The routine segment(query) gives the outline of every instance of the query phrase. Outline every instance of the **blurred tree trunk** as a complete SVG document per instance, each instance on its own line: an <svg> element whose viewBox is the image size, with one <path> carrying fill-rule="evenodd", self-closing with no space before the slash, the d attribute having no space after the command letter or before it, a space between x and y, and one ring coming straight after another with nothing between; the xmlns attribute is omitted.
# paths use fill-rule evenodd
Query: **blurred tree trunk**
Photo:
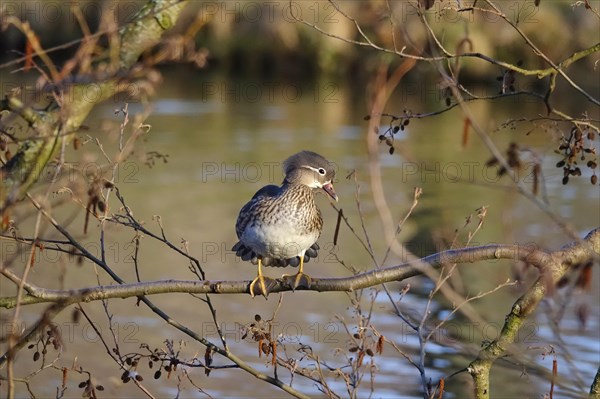
<svg viewBox="0 0 600 399"><path fill-rule="evenodd" d="M67 79L75 84L68 84L69 95L60 96L61 104L53 104L44 112L36 110L23 103L16 95L8 95L2 101L1 108L21 117L35 134L21 143L17 152L7 163L0 168L0 213L4 212L10 205L23 198L39 178L48 162L56 155L62 140L69 142L93 108L101 102L114 96L128 86L123 78L131 71L141 54L159 42L165 32L174 26L188 0L151 0L142 8L133 21L118 31L118 59L115 65L103 65L105 77L101 80L89 79L81 79L71 76L63 76L61 80L49 82L59 89L65 87ZM91 70L87 76L99 76L101 71ZM36 40L32 31L27 40ZM27 32L28 26L25 22L23 30ZM87 38L82 39L83 47ZM92 92L98 95L89 96Z"/></svg>

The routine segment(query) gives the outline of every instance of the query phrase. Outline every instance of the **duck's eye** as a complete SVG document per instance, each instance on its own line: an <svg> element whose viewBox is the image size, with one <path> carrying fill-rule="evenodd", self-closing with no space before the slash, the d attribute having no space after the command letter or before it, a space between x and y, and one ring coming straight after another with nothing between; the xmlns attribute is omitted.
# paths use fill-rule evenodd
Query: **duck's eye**
<svg viewBox="0 0 600 399"><path fill-rule="evenodd" d="M325 175L326 173L326 172L324 168L320 168L319 167L318 172L321 175Z"/></svg>

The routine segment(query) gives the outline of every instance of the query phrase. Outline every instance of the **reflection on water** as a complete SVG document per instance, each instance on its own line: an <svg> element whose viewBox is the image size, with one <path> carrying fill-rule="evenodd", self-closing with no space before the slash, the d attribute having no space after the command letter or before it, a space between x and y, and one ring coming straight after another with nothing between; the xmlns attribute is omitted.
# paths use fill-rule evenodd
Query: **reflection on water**
<svg viewBox="0 0 600 399"><path fill-rule="evenodd" d="M256 190L267 183L279 184L282 178L280 162L299 149L312 149L338 163L336 189L344 212L363 242L364 238L356 203L356 184L346 177L353 170L360 187L360 206L376 259L382 259L386 249L378 216L371 197L366 154L366 106L344 87L321 84L302 88L293 100L278 91L251 100L220 82L218 92L206 93L206 83L197 78L169 76L152 104L153 111L147 122L153 126L139 150L168 154L168 163L157 162L151 169L137 160L117 184L137 217L156 230L155 215L160 215L167 236L175 245L186 239L192 254L201 261L210 279L253 279L254 267L235 258L229 249L236 240L234 228L238 210ZM414 120L395 142L398 151L392 157L382 145L381 158L386 194L394 218L400 221L410 206L414 185L425 190L419 205L398 237L419 256L430 253L479 206L488 206L486 222L471 244L533 242L554 249L569 241L541 211L511 189L498 188L509 184L484 167L489 154L475 137L461 149L460 136L463 123L459 113L448 113L425 120ZM299 344L308 345L334 368L344 364L350 343L341 320L355 333L348 294L324 293L286 293L277 317L276 332L280 333L288 355L299 359ZM600 351L598 335L598 281L596 277L592 296L581 298L592 307L586 330L581 331L571 305L561 326L564 348L558 344L543 313L531 319L532 334L517 345L531 364L551 369L551 357L542 358L540 348L555 345L563 376L577 371L584 387L592 381ZM455 313L443 333L428 345L427 372L433 381L466 366L476 354L482 341L494 338L519 290L507 288L472 304L489 324L476 326ZM517 139L543 155L546 191L552 209L570 221L582 234L599 225L598 190L582 179L563 188L561 171L554 167L553 144L545 134L538 132ZM276 308L278 297L249 299L246 295L214 296L215 306L232 350L268 374L273 368L257 357L256 343L241 339L238 324L249 324L257 313L268 319ZM326 224L320 241L324 254L305 269L315 277L346 276L350 273L335 258L363 271L375 266L352 231L342 226L337 247L332 246L336 214L323 196L318 199ZM204 350L155 319L150 312L130 299L109 303L123 348L136 352L142 342L159 348L165 339L186 340L188 357ZM387 345L383 354L373 358L378 370L375 377L376 397L419 397L420 378L417 371ZM110 395L140 394L133 386L122 387L115 366L101 350L89 356L90 343L97 339L92 332L74 325L72 337L66 344L65 360L77 357L82 367L92 367ZM539 396L548 390L549 379L532 370L525 376L513 362L499 362L492 375L495 397ZM141 239L141 279L192 279L186 261L148 238ZM275 392L246 374L230 370L216 371L207 378L200 372L190 371L205 390L219 396L270 396ZM217 343L219 339L205 305L188 295L164 295L152 299L175 318ZM410 356L418 356L418 337L394 315L387 297L380 293L374 304L373 326ZM511 276L509 262L483 262L459 267L464 294L471 295L493 288ZM117 270L128 282L136 279L131 260L133 232L111 227L107 240ZM399 306L418 322L424 310L426 297L432 286L423 279L409 279L412 289ZM474 104L474 108L481 121L495 127L515 110L503 104ZM115 104L106 104L89 119L90 134L106 141L107 148L116 144L100 134L103 120L121 121L114 114ZM446 397L460 398L470 391L470 379L460 375L448 381ZM94 285L96 279L85 270L74 268L67 273L66 287ZM388 109L399 114L404 108L419 112L437 104L392 100ZM164 395L176 396L175 381L154 382L148 370L145 384ZM432 305L431 324L447 315L452 305L440 299ZM39 269L32 278L42 284L57 285L53 270ZM296 376L294 385L312 395L319 394L312 383ZM494 140L504 149L517 131L495 133ZM83 305L100 325L105 318L100 305ZM407 282L389 285L395 301ZM345 393L344 380L331 378L332 389ZM384 266L400 263L401 255L391 255ZM366 290L362 299L367 310L373 290ZM56 320L61 327L69 326L68 314ZM570 352L577 367L572 367L563 355ZM130 104L130 112L142 111L141 104ZM89 241L98 241L97 229L89 235ZM367 373L363 396L370 393ZM278 277L282 271L267 269L269 275ZM54 390L37 387L38 391L53 395ZM215 358L216 364L228 364L222 358ZM237 82L238 90L243 90L244 82ZM233 374L237 384L228 382Z"/></svg>

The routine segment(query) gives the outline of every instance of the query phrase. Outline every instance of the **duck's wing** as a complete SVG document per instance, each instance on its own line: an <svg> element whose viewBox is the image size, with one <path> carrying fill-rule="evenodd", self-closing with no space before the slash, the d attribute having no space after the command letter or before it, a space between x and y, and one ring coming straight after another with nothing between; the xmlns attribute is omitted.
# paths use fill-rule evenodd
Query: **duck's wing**
<svg viewBox="0 0 600 399"><path fill-rule="evenodd" d="M238 239L241 237L247 225L250 221L252 217L253 213L253 209L256 205L258 203L262 201L267 197L274 197L278 195L280 191L280 187L275 185L268 185L263 187L257 191L249 202L244 205L240 211L236 224L236 232Z"/></svg>

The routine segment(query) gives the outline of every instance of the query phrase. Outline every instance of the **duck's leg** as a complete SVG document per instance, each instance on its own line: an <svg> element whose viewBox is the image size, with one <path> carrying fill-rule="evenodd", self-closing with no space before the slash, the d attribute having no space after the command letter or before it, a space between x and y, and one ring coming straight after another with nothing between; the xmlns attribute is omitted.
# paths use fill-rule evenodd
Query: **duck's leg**
<svg viewBox="0 0 600 399"><path fill-rule="evenodd" d="M254 292L254 287L258 281L261 290L261 294L266 298L267 298L269 292L275 282L273 279L266 277L262 274L262 262L261 258L258 258L258 268L257 277L251 282L249 287L249 291L252 297L256 296ZM268 280L268 285L267 283Z"/></svg>
<svg viewBox="0 0 600 399"><path fill-rule="evenodd" d="M287 280L289 285L291 286L292 290L294 290L301 286L305 288L308 288L311 282L311 277L303 272L304 254L300 254L300 259L299 270L297 274L293 275L283 275L282 277Z"/></svg>

